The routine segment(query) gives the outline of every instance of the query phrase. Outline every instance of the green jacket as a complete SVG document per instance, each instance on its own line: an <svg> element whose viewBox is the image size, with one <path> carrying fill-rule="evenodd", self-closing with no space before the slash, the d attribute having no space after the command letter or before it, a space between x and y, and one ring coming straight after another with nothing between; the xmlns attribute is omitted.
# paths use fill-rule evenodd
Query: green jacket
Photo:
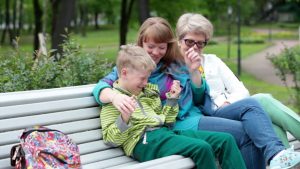
<svg viewBox="0 0 300 169"><path fill-rule="evenodd" d="M111 103L103 105L102 109L100 113L103 136L105 143L115 146L121 146L125 152L126 156L130 156L135 146L144 134L146 130L150 130L153 128L160 127L164 125L171 125L175 122L178 111L177 99L167 99L167 103L162 107L161 101L159 95L158 86L153 84L148 84L141 93L137 96L137 100L138 104L135 110L132 114L127 125L122 119L120 113ZM118 87L118 82L116 81L113 86L113 90L115 90L119 92L127 95L132 96L130 93Z"/></svg>

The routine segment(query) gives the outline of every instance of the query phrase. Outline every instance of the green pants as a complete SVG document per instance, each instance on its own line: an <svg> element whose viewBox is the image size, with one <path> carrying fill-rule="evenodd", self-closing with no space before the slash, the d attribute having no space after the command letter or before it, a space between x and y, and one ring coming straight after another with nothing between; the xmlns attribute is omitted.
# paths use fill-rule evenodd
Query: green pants
<svg viewBox="0 0 300 169"><path fill-rule="evenodd" d="M262 107L267 113L271 119L272 123L277 135L283 143L287 148L289 147L289 143L287 138L286 131L290 132L297 140L300 140L300 131L299 133L300 125L300 119L299 115L298 115L290 109L277 100L273 98L270 94L257 94L252 96L255 99L260 103Z"/></svg>
<svg viewBox="0 0 300 169"><path fill-rule="evenodd" d="M142 162L171 155L182 155L186 157L190 157L194 162L196 164L196 168L200 169L217 169L216 164L215 157L217 157L221 165L222 169L246 169L246 167L240 152L236 144L234 139L231 135L224 133L204 131L195 131L191 130L179 131L172 131L166 128L162 128L160 129L146 132L146 144L143 144L143 138L139 141L133 151L133 155L137 160Z"/></svg>

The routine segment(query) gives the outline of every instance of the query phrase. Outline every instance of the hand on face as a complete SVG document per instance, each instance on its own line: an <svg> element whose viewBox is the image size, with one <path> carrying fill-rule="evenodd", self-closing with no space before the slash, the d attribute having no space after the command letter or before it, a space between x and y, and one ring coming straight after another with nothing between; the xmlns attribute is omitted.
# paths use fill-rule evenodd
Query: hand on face
<svg viewBox="0 0 300 169"><path fill-rule="evenodd" d="M173 80L173 82L171 88L169 92L169 98L178 98L180 94L181 90L180 83L181 82L177 80Z"/></svg>
<svg viewBox="0 0 300 169"><path fill-rule="evenodd" d="M201 62L201 57L199 53L195 51L193 47L189 48L184 54L184 59L187 66L190 72L194 72L194 71L198 70L199 66L200 68Z"/></svg>

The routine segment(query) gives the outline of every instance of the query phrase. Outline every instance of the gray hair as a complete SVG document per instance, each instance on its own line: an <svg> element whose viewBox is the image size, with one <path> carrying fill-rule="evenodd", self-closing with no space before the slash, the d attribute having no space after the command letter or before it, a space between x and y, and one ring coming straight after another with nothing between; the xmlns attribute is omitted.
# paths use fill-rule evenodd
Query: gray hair
<svg viewBox="0 0 300 169"><path fill-rule="evenodd" d="M207 41L210 40L213 35L213 26L211 22L206 18L203 15L194 13L188 13L181 15L177 22L176 29L176 35L179 40L183 39L186 34L189 33L204 34Z"/></svg>

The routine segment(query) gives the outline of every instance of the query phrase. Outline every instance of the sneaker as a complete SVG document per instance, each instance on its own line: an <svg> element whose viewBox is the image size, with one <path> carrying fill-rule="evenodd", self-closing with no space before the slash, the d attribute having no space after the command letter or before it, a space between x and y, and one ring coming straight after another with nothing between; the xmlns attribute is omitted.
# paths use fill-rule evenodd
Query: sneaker
<svg viewBox="0 0 300 169"><path fill-rule="evenodd" d="M300 152L296 152L292 149L294 148L290 148L290 149L283 150L281 151L276 155L274 157L270 162L270 169L290 169L294 167L300 166Z"/></svg>

